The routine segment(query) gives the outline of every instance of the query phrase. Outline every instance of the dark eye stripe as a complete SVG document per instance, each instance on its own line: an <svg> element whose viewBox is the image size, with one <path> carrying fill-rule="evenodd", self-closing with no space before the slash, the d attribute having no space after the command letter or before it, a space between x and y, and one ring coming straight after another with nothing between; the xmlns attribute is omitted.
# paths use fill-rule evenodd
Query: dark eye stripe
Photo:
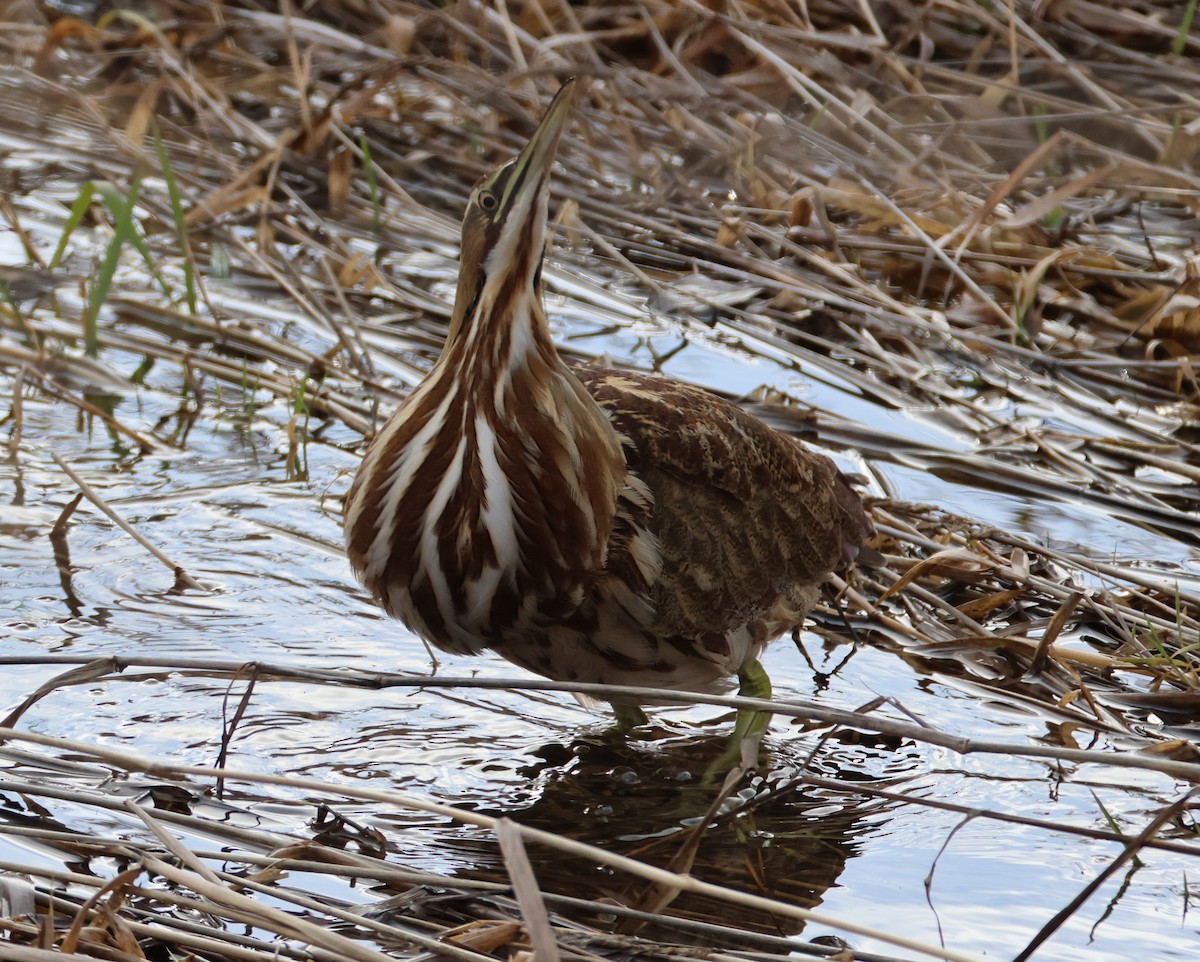
<svg viewBox="0 0 1200 962"><path fill-rule="evenodd" d="M507 210L512 198L519 190L530 167L526 163L518 168L511 164L504 169L508 175L501 198L501 205L503 209Z"/></svg>

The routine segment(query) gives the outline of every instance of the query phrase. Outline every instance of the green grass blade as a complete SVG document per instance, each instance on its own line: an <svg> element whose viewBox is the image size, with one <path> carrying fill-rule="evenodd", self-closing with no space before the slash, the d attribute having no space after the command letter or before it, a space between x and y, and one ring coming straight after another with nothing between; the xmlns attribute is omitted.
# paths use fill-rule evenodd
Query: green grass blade
<svg viewBox="0 0 1200 962"><path fill-rule="evenodd" d="M1177 56L1182 55L1186 49L1191 27L1197 7L1197 0L1189 0L1184 12L1182 20L1172 45L1172 53Z"/></svg>
<svg viewBox="0 0 1200 962"><path fill-rule="evenodd" d="M133 224L133 213L136 207L140 185L140 177L136 172L131 182L128 197L123 199L111 184L96 184L96 188L114 216L114 232L91 286L88 307L84 317L84 330L85 350L89 357L98 356L98 314L106 299L118 266L122 249L126 242L133 242L136 236Z"/></svg>
<svg viewBox="0 0 1200 962"><path fill-rule="evenodd" d="M96 190L96 183L89 180L82 185L71 207L64 229L54 253L48 265L49 270L55 269L59 264L64 253L71 234L78 227L90 206Z"/></svg>
<svg viewBox="0 0 1200 962"><path fill-rule="evenodd" d="M188 309L191 314L197 314L197 303L194 260L187 230L186 218L177 179L162 140L157 118L152 118L151 127L156 152L159 159L162 175L166 183L174 222L179 243L184 259L185 285L185 296Z"/></svg>
<svg viewBox="0 0 1200 962"><path fill-rule="evenodd" d="M364 132L359 134L359 144L362 155L364 168L367 180L369 195L371 200L373 213L372 225L374 230L379 231L382 221L382 201L378 185L375 167L372 158L368 141Z"/></svg>
<svg viewBox="0 0 1200 962"><path fill-rule="evenodd" d="M113 217L115 229L122 237L122 242L130 244L142 257L150 274L154 279L168 300L174 300L174 292L159 269L144 237L136 230L133 217L140 194L140 173L134 175L130 187L130 193L126 199L110 184L100 183L97 189Z"/></svg>

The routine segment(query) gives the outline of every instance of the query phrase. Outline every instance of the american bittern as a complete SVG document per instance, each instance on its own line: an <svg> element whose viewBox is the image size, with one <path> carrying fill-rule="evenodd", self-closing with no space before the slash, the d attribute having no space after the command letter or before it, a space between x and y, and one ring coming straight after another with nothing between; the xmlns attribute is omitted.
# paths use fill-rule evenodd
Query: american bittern
<svg viewBox="0 0 1200 962"><path fill-rule="evenodd" d="M745 694L769 697L770 685L757 659L768 641L799 625L817 600L819 586L835 568L854 561L870 528L860 500L835 465L710 392L661 377L563 361L552 342L541 296L550 171L569 114L573 80L559 91L525 149L473 188L463 220L459 281L448 336L441 357L371 442L345 504L345 533L351 565L386 611L444 651L473 655L486 649L550 679L701 691L717 690L735 673ZM624 722L640 717L640 707L616 697L612 705ZM760 736L765 718L739 716L740 734Z"/></svg>

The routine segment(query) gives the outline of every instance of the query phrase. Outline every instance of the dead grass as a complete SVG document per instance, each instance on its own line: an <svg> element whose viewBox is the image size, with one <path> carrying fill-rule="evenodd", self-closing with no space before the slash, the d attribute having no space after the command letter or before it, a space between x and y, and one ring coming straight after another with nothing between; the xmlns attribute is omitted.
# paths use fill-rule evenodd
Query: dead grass
<svg viewBox="0 0 1200 962"><path fill-rule="evenodd" d="M51 161L0 163L0 217L26 258L0 270L0 361L19 385L6 419L12 451L21 449L21 392L41 391L108 425L134 452L183 447L212 390L291 399L292 472L304 475L306 447L328 429L354 445L418 378L443 336L461 203L474 179L515 150L562 77L586 77L580 115L561 154L559 234L547 280L574 305L633 323L649 299L694 337L717 336L851 387L879 411L923 409L964 443L943 449L771 395L752 399L778 425L856 454L885 495L887 478L872 465L898 464L972 487L1031 495L1082 514L1121 518L1175 544L1192 565L1136 556L1110 558L884 496L873 505L889 570L846 587L857 631L921 664L949 662L999 688L1007 681L1060 715L1061 752L1077 750L1070 732L1117 731L1147 765L1191 779L1195 749L1170 731L1200 715L1200 433L1200 287L1195 240L1200 233L1200 39L1179 29L1186 4L890 2L568 4L562 0L436 8L386 0L371 4L318 2L299 10L164 2L83 21L27 2L0 3L0 109L9 156L53 155ZM139 866L105 881L8 864L28 876L39 921L10 919L1 958L48 959L51 951L140 959L148 942L213 958L378 958L427 950L468 959L556 944L566 957L613 951L654 954L657 947L575 929L555 915L529 932L531 891L521 888L522 911L491 887L409 874L382 860L343 856L263 834L242 838L235 874L214 873L158 828L172 859L118 839L72 839ZM286 868L394 883L411 903L429 886L474 893L478 925L433 922L413 931L275 884ZM137 432L95 403L96 392L136 390L130 374L106 362L115 351L178 367L188 387L172 422ZM285 942L186 921L202 917L244 922ZM245 893L259 886L307 913L265 908ZM245 296L255 291L288 307L288 323ZM80 195L88 182L112 184L110 202ZM797 947L749 941L768 957ZM119 240L110 264L90 254ZM62 846L52 825L29 830ZM699 294L680 289L696 273Z"/></svg>

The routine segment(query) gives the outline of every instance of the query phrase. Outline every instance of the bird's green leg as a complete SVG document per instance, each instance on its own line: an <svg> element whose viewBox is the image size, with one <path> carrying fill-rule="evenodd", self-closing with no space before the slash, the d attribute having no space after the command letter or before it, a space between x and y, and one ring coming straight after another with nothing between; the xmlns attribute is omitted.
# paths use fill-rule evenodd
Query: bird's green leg
<svg viewBox="0 0 1200 962"><path fill-rule="evenodd" d="M738 709L732 747L738 750L743 766L749 768L757 764L759 747L771 718L769 713L747 709ZM758 659L752 659L740 668L738 675L740 683L739 695L743 697L770 700L772 693L770 678Z"/></svg>
<svg viewBox="0 0 1200 962"><path fill-rule="evenodd" d="M738 709L732 740L726 749L708 768L705 779L709 783L736 766L743 772L757 766L760 745L771 717L769 713L747 709ZM738 673L740 683L739 696L769 700L772 692L769 676L757 658L744 663Z"/></svg>

